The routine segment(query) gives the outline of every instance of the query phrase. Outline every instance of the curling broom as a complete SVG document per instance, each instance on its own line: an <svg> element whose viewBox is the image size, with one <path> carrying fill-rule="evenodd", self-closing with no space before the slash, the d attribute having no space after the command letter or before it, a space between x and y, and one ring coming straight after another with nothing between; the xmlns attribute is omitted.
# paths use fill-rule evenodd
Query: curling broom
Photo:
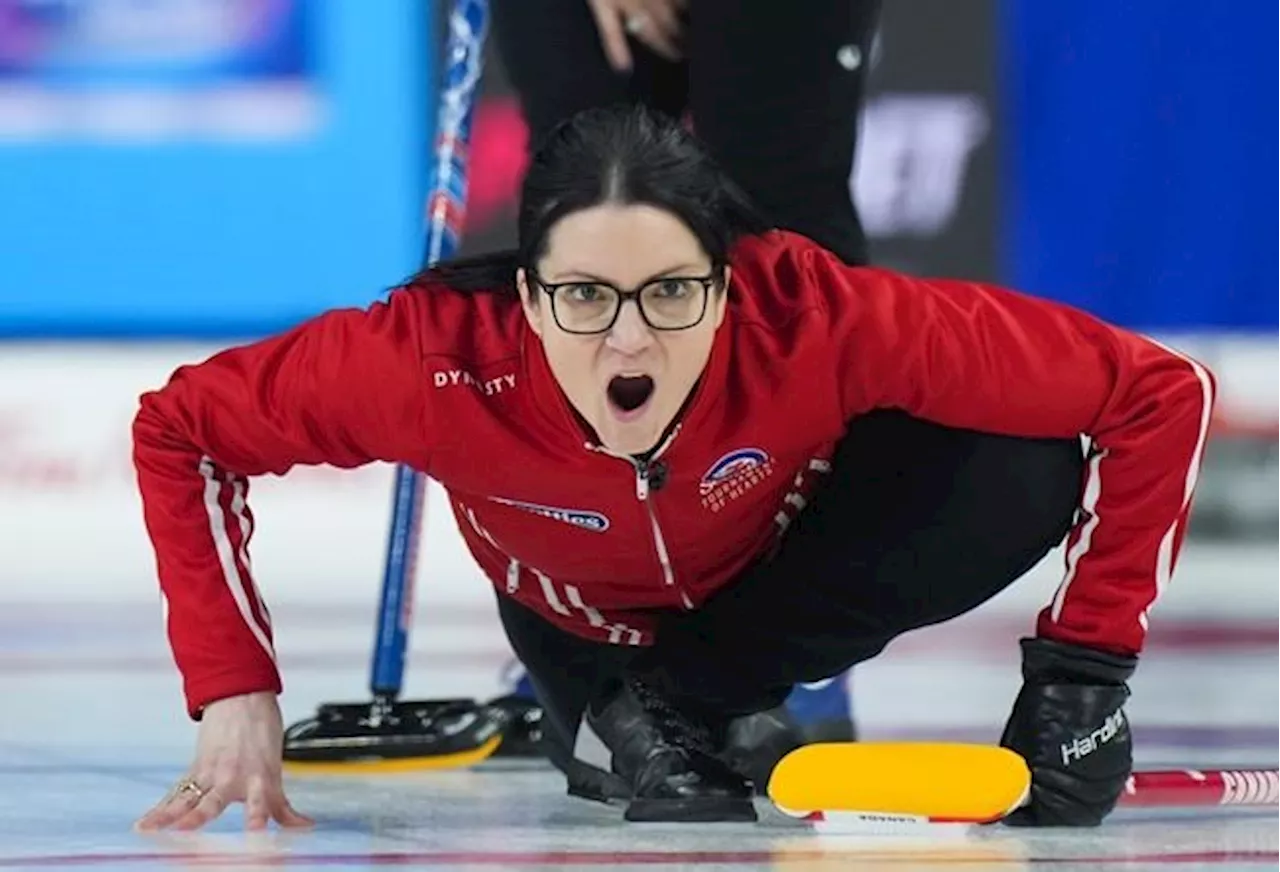
<svg viewBox="0 0 1280 872"><path fill-rule="evenodd" d="M784 813L807 820L826 830L856 829L871 824L978 824L998 821L1027 802L1032 776L1024 759L1011 749L974 744L909 742L815 743L789 753L775 767L768 786L768 796ZM1170 770L1134 772L1128 780L1119 807L1276 806L1280 774L1275 767L1222 770Z"/></svg>
<svg viewBox="0 0 1280 872"><path fill-rule="evenodd" d="M372 702L323 704L314 716L290 726L284 738L284 764L289 772L360 774L471 766L484 760L496 751L509 718L505 712L470 699L400 701L414 592L414 574L421 529L426 482L425 475L401 465L395 471L392 518L381 593L371 676ZM489 15L487 0L453 0L444 52L446 66L438 105L431 181L428 187L424 263L427 267L452 256L458 247L467 193L468 150Z"/></svg>

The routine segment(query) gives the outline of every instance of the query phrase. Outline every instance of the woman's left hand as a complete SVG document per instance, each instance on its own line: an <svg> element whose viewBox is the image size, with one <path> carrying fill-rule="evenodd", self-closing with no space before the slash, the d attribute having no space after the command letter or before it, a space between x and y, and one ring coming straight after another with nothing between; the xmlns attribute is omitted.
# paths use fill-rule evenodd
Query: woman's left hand
<svg viewBox="0 0 1280 872"><path fill-rule="evenodd" d="M1123 707L1130 693L1126 683L1136 667L1137 659L1041 638L1022 639L1024 681L1000 744L1022 754L1032 772L1029 803L1004 820L1012 826L1096 826L1115 808L1132 769L1132 737Z"/></svg>

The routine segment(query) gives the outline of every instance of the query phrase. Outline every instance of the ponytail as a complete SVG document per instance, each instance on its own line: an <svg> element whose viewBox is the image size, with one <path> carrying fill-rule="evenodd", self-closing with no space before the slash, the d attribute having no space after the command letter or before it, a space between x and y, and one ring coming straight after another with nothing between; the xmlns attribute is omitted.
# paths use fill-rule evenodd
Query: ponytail
<svg viewBox="0 0 1280 872"><path fill-rule="evenodd" d="M421 270L409 279L407 285L421 285L440 284L455 290L471 292L490 292L514 296L517 294L515 276L520 260L517 250L510 249L463 258L452 259Z"/></svg>

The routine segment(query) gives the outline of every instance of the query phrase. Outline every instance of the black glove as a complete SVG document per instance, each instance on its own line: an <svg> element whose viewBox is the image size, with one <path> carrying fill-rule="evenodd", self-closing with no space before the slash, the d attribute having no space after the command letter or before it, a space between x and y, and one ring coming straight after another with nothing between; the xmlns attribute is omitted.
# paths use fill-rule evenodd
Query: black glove
<svg viewBox="0 0 1280 872"><path fill-rule="evenodd" d="M1022 755L1033 773L1029 804L1004 820L1013 826L1096 826L1114 809L1132 769L1132 740L1128 720L1122 708L1130 693L1126 682L1136 667L1137 659L1039 638L1021 639L1023 683L1000 743Z"/></svg>

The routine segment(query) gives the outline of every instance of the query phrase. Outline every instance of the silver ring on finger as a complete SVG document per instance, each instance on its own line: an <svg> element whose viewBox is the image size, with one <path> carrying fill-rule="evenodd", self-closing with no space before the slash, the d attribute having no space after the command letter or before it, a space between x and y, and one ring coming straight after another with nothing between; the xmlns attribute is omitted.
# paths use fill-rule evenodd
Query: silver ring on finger
<svg viewBox="0 0 1280 872"><path fill-rule="evenodd" d="M648 26L648 16L643 13L634 13L627 16L624 21L624 28L627 33L633 35L637 35L643 32Z"/></svg>

